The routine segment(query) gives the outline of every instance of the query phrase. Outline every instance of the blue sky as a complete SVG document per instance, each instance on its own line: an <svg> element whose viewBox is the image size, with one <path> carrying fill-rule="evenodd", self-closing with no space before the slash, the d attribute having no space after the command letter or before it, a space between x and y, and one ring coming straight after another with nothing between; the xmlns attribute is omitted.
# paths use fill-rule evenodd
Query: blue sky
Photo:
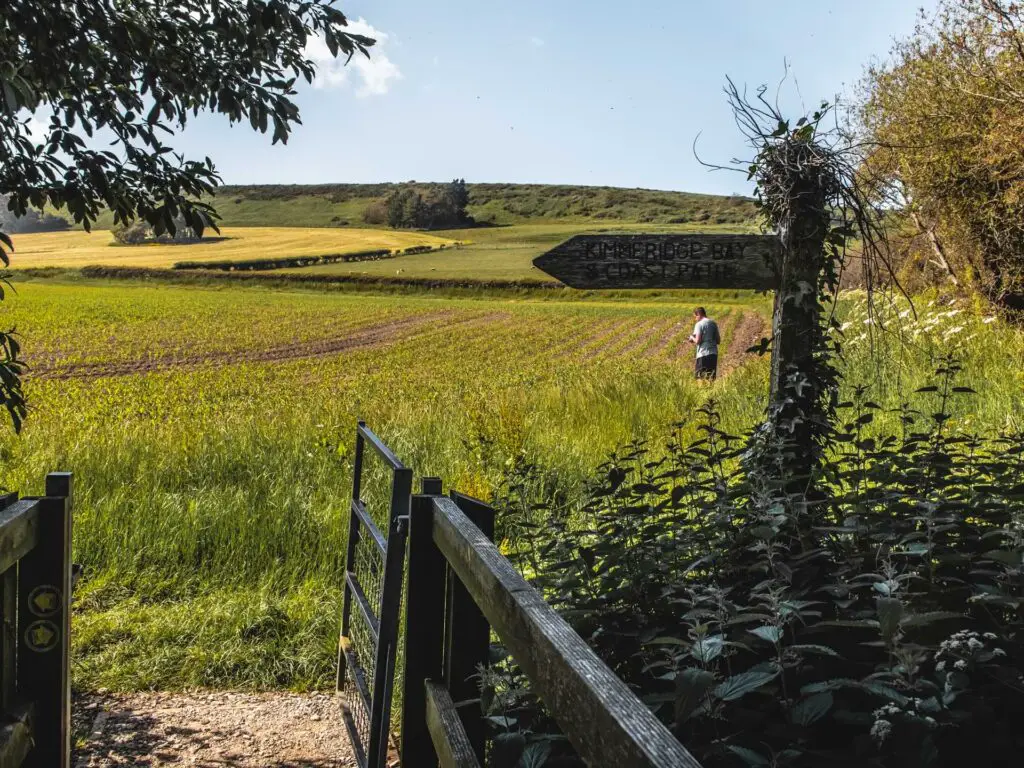
<svg viewBox="0 0 1024 768"><path fill-rule="evenodd" d="M268 138L213 117L202 118L175 143L192 156L211 155L227 183L304 183L439 180L460 176L471 182L524 182L608 185L720 193L749 192L743 176L701 168L691 148L699 132L698 151L706 160L724 162L746 153L721 91L727 74L741 85L777 84L788 60L792 76L782 103L795 114L851 89L871 59L885 56L894 38L911 32L922 0L799 0L665 1L531 0L497 3L492 0L375 0L338 0L358 31L381 36L373 59L342 70L332 62L324 62L321 82L298 97L304 122L286 147L271 147Z"/></svg>

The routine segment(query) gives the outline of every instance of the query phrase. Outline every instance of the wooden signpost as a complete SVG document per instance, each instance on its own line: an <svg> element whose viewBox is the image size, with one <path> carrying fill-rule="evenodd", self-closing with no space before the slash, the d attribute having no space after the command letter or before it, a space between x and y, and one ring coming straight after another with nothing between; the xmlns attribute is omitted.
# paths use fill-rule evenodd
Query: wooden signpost
<svg viewBox="0 0 1024 768"><path fill-rule="evenodd" d="M536 267L575 289L750 289L775 292L772 326L772 353L769 402L776 410L788 400L783 386L789 371L807 369L811 365L815 341L822 331L816 302L803 300L804 294L818 283L824 263L823 228L815 217L808 217L808 232L794 239L792 231L788 240L773 235L719 234L600 234L576 236L532 261ZM813 461L809 450L791 460L794 477L807 477ZM804 418L802 430L814 419ZM808 440L800 437L796 442L807 446Z"/></svg>
<svg viewBox="0 0 1024 768"><path fill-rule="evenodd" d="M779 237L739 234L599 234L576 236L534 260L534 266L571 287L582 289L674 289L679 288L722 289L739 288L774 291L779 285L777 266L781 253Z"/></svg>

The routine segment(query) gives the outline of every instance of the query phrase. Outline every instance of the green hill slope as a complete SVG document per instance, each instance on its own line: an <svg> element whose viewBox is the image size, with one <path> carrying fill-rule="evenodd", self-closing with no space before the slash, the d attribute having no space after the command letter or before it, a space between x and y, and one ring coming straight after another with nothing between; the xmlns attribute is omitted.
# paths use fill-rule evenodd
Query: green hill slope
<svg viewBox="0 0 1024 768"><path fill-rule="evenodd" d="M554 185L490 184L469 184L470 200L468 211L478 222L495 224L605 222L672 224L751 225L757 217L754 203L749 199L652 190ZM364 226L363 213L370 204L387 196L398 185L388 184L334 184L330 185L287 185L227 186L220 188L214 202L226 226L303 226L307 227ZM425 193L431 184L412 183Z"/></svg>

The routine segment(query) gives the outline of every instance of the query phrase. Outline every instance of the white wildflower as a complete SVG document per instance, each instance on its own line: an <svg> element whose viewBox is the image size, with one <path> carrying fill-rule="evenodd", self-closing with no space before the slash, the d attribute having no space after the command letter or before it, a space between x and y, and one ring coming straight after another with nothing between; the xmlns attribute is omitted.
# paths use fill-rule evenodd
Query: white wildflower
<svg viewBox="0 0 1024 768"><path fill-rule="evenodd" d="M965 671L967 668L967 664L965 660L957 660L954 665L955 669L959 671Z"/></svg>
<svg viewBox="0 0 1024 768"><path fill-rule="evenodd" d="M990 324L996 321L998 319L994 316L990 316L990 317L983 318L982 321L985 324Z"/></svg>
<svg viewBox="0 0 1024 768"><path fill-rule="evenodd" d="M892 723L883 719L875 721L871 728L870 733L871 738L879 745L883 744L891 734L892 730Z"/></svg>
<svg viewBox="0 0 1024 768"><path fill-rule="evenodd" d="M944 672L946 665L946 661L944 660L938 662L935 667L935 671L939 673Z"/></svg>

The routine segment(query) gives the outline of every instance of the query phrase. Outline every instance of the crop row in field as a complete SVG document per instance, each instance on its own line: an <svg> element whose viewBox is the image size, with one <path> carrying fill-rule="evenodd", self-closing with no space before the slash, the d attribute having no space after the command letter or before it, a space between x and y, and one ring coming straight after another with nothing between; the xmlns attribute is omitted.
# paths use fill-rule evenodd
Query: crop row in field
<svg viewBox="0 0 1024 768"><path fill-rule="evenodd" d="M187 285L21 283L9 310L34 364L27 390L33 407L24 436L0 438L7 486L33 492L47 470L71 469L77 476L75 557L88 568L76 602L77 685L119 688L205 686L301 687L326 683L332 670L354 423L364 417L419 474L442 476L448 485L485 498L503 485L508 467L529 460L548 469L547 478L571 498L609 452L629 439L655 439L670 432L710 396L718 400L726 430L737 434L758 419L766 397L766 361L738 354L763 330L768 301L703 297L724 331L726 376L709 387L691 381L688 335L692 297L569 301L492 295L485 299L242 288L211 290ZM893 312L914 342L905 345L868 318L857 298L845 305L847 385L875 383L878 403L890 410L927 382L939 354L953 347L962 353L978 396L953 403L957 416L990 430L1021 416L1024 336L934 305L915 324ZM680 435L694 437L695 427L683 424ZM989 344L970 338L983 328ZM899 417L881 410L878 421Z"/></svg>

